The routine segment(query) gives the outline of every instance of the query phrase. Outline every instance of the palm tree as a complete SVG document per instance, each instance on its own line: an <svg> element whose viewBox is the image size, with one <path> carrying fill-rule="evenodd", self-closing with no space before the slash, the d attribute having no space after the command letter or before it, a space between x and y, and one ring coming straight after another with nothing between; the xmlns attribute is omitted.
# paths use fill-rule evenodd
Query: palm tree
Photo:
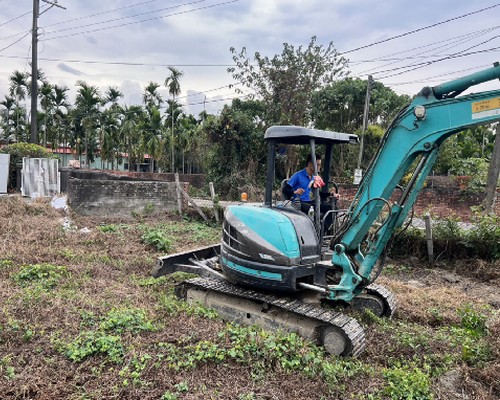
<svg viewBox="0 0 500 400"><path fill-rule="evenodd" d="M10 82L9 91L10 95L15 97L17 99L18 103L26 98L27 91L29 86L28 87L27 75L17 70L16 69L9 78Z"/></svg>
<svg viewBox="0 0 500 400"><path fill-rule="evenodd" d="M147 109L145 116L144 124L143 128L143 147L145 151L149 154L150 158L150 172L154 172L154 166L155 160L159 155L161 151L161 146L162 130L163 130L161 114L158 108L152 107Z"/></svg>
<svg viewBox="0 0 500 400"><path fill-rule="evenodd" d="M26 96L29 90L28 75L17 70L15 70L9 78L10 83L9 87L9 91L10 95L16 99L16 108L21 107L21 101L26 99ZM19 109L16 113L16 116L19 117L23 114ZM18 127L22 124L17 118L16 123Z"/></svg>
<svg viewBox="0 0 500 400"><path fill-rule="evenodd" d="M68 113L70 105L67 99L67 94L68 88L64 86L53 85L52 110L52 117L50 121L51 143L53 148L56 149L61 143L64 147L68 145L68 129L69 131Z"/></svg>
<svg viewBox="0 0 500 400"><path fill-rule="evenodd" d="M143 100L146 107L155 107L160 108L160 107L163 102L163 100L161 96L158 92L158 88L160 87L160 84L150 81L146 87L145 87L143 95Z"/></svg>
<svg viewBox="0 0 500 400"><path fill-rule="evenodd" d="M75 103L76 112L74 118L75 132L79 138L81 144L81 139L84 139L84 145L86 157L86 165L88 166L89 159L93 162L95 153L97 149L97 131L99 127L100 108L101 98L97 87L89 85L83 81L78 81L77 84L78 88Z"/></svg>
<svg viewBox="0 0 500 400"><path fill-rule="evenodd" d="M0 106L4 108L0 110L0 126L3 131L3 139L8 143L15 139L15 121L12 120L13 116L13 111L16 105L16 101L14 97L5 96L4 100L0 102Z"/></svg>
<svg viewBox="0 0 500 400"><path fill-rule="evenodd" d="M111 103L111 108L118 105L118 100L124 96L122 92L117 89L119 88L113 87L109 87L105 94L105 96L103 100L105 105L106 104Z"/></svg>
<svg viewBox="0 0 500 400"><path fill-rule="evenodd" d="M40 123L39 127L43 132L43 146L46 147L47 143L47 135L51 136L51 130L48 125L53 118L54 104L54 89L52 85L47 82L43 82L41 86L39 91L41 114L39 119ZM54 138L53 137L49 137L49 141L53 144Z"/></svg>
<svg viewBox="0 0 500 400"><path fill-rule="evenodd" d="M142 144L140 138L142 122L144 118L144 109L140 106L131 106L129 107L125 107L123 114L123 119L119 129L120 142L125 145L125 149L128 154L128 167L129 171L132 171L132 166L137 165L138 161L142 161L144 158L144 154L142 150Z"/></svg>
<svg viewBox="0 0 500 400"><path fill-rule="evenodd" d="M165 80L165 86L168 87L168 91L172 96L172 101L175 102L175 96L180 94L181 91L180 86L180 79L183 75L183 72L173 67L167 67L170 71L170 75ZM174 117L172 114L171 119L171 172L174 172L175 166L175 161L174 159L175 155L174 146ZM172 112L173 114L173 107Z"/></svg>

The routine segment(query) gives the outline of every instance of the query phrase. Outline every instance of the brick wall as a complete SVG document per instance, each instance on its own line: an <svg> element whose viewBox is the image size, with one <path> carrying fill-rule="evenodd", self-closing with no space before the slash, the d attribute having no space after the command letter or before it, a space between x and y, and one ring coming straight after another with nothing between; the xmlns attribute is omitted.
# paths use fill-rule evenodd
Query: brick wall
<svg viewBox="0 0 500 400"><path fill-rule="evenodd" d="M454 215L458 216L463 220L468 220L472 215L470 208L472 206L479 206L484 198L484 193L472 194L460 189L454 182L452 178L446 177L439 178L447 178L441 180L428 182L427 187L423 188L418 197L414 206L415 210L415 215L421 215L428 211L439 217L445 217ZM356 194L358 187L354 185L340 185L341 200L339 206L342 208L347 208ZM500 216L500 201L495 202L495 213ZM393 196L392 201L396 201L399 196ZM497 192L497 198L500 198L500 192Z"/></svg>
<svg viewBox="0 0 500 400"><path fill-rule="evenodd" d="M82 215L107 216L130 216L135 212L140 213L146 211L154 214L177 210L177 201L175 183L170 182L152 181L110 180L88 179L77 179L73 178L68 180L68 204L72 210ZM184 189L188 190L188 184L183 182Z"/></svg>

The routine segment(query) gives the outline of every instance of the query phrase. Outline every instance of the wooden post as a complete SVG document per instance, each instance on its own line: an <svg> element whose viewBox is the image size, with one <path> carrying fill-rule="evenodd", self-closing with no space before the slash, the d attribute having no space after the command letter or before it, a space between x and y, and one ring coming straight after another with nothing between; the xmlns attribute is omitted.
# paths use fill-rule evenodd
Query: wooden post
<svg viewBox="0 0 500 400"><path fill-rule="evenodd" d="M183 196L184 196L189 203L191 203L196 210L204 220L208 223L209 221L208 217L206 215L203 211L193 200L184 189L179 186L179 190L182 195Z"/></svg>
<svg viewBox="0 0 500 400"><path fill-rule="evenodd" d="M179 215L182 215L182 200L180 183L179 178L179 174L177 173L175 173L175 179L176 191L178 206L178 211Z"/></svg>
<svg viewBox="0 0 500 400"><path fill-rule="evenodd" d="M433 243L432 232L431 219L429 214L428 213L424 215L424 219L426 232L426 238L428 254L429 262L432 265L434 265Z"/></svg>
<svg viewBox="0 0 500 400"><path fill-rule="evenodd" d="M216 203L215 192L213 182L209 182L209 187L212 201L213 205L214 215L217 223L219 223L219 215L218 208Z"/></svg>

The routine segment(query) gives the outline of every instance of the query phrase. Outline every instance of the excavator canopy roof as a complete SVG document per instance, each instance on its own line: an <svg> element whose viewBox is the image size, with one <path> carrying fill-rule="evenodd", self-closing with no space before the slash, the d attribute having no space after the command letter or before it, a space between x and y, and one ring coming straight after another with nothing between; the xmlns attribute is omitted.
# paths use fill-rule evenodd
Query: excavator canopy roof
<svg viewBox="0 0 500 400"><path fill-rule="evenodd" d="M340 133L331 131L304 128L299 126L272 126L266 130L264 138L267 140L276 140L276 142L286 144L309 144L311 139L315 139L315 144L354 143L358 143L358 136L353 134Z"/></svg>

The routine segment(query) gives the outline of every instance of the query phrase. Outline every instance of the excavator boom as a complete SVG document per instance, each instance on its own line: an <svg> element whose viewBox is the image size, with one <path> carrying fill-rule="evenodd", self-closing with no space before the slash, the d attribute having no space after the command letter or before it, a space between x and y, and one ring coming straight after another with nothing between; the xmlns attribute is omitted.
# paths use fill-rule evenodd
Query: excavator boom
<svg viewBox="0 0 500 400"><path fill-rule="evenodd" d="M450 136L473 126L482 125L500 120L500 90L477 93L455 98L455 96L472 86L494 79L500 79L500 67L496 63L495 67L434 87L424 87L411 104L398 115L387 131L377 153L363 179L348 213L347 221L336 241L333 264L343 269L346 280L335 287L330 287L330 298L349 300L356 290L347 281L355 282L354 286L362 287L369 283L369 277L373 269L394 231L403 224L435 162L441 144ZM365 254L361 254L360 247L385 208L389 213L383 224L369 240ZM409 184L402 191L399 185L403 177L408 173L412 174ZM399 197L396 203L391 205L388 201L394 196ZM412 169L416 160L419 160L416 168Z"/></svg>

